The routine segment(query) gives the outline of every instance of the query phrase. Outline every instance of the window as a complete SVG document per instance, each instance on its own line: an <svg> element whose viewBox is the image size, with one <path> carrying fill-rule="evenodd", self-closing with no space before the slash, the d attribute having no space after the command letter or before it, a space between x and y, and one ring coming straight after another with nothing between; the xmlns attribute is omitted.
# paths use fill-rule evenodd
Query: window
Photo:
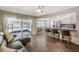
<svg viewBox="0 0 79 59"><path fill-rule="evenodd" d="M46 21L41 20L37 20L37 27L40 28L45 28L46 24L45 26Z"/></svg>
<svg viewBox="0 0 79 59"><path fill-rule="evenodd" d="M31 27L32 25L32 20L30 20L24 19L26 20L20 19L16 19L16 17L12 17L10 16L5 18L6 28L6 32L8 32L18 35L25 35L33 33L32 32L31 28L32 29Z"/></svg>

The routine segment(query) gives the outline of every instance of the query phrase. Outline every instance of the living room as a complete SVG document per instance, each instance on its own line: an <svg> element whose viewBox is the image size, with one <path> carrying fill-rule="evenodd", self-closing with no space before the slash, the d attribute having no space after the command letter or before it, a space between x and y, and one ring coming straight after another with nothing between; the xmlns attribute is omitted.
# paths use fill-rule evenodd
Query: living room
<svg viewBox="0 0 79 59"><path fill-rule="evenodd" d="M79 15L79 7L75 6L23 6L25 7L21 6L0 6L0 39L1 37L0 42L0 52L74 52L79 51L79 27L78 29L79 23L78 24ZM65 35L67 36L64 36Z"/></svg>

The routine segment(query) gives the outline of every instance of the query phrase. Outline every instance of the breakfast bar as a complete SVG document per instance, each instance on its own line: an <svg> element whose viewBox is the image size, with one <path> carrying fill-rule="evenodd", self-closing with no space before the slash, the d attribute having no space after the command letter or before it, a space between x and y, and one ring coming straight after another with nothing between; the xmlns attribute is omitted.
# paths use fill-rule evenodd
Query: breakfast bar
<svg viewBox="0 0 79 59"><path fill-rule="evenodd" d="M69 42L71 42L73 35L70 33L76 33L76 29L74 28L66 28L60 27L62 28L46 28L50 30L50 33L54 34L58 34L59 35L58 39L60 39L60 41L64 40L64 36L66 38L67 37L66 41L67 41L69 45ZM53 35L49 35L52 37L53 37ZM56 32L59 32L57 33L53 33ZM55 38L56 38L56 37L55 36ZM54 32L53 32L53 31L54 31Z"/></svg>

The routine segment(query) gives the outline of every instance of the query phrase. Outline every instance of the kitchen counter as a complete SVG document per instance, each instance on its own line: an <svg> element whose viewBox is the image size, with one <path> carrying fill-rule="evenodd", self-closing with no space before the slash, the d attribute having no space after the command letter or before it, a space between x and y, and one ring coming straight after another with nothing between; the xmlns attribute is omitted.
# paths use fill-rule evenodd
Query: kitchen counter
<svg viewBox="0 0 79 59"><path fill-rule="evenodd" d="M62 30L74 31L76 31L76 29L72 28L48 28L51 29Z"/></svg>
<svg viewBox="0 0 79 59"><path fill-rule="evenodd" d="M55 29L58 30L59 33L59 38L61 42L61 40L67 40L67 39L62 39L62 34L61 31L67 30L67 31L70 31L70 34L71 34L71 42L75 43L77 38L77 32L76 32L77 31L76 28L67 28L67 27L61 27L61 28L47 28L51 30ZM51 34L49 35L50 36L52 37L52 35ZM52 33L52 32L51 33Z"/></svg>

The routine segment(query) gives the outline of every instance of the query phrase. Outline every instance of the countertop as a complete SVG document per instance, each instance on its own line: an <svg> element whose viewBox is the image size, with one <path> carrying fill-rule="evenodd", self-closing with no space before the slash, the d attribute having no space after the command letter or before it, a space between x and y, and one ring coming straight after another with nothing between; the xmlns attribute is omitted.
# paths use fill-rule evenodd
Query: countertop
<svg viewBox="0 0 79 59"><path fill-rule="evenodd" d="M77 31L76 30L75 28L50 28L48 29L52 29L63 30L73 31Z"/></svg>

